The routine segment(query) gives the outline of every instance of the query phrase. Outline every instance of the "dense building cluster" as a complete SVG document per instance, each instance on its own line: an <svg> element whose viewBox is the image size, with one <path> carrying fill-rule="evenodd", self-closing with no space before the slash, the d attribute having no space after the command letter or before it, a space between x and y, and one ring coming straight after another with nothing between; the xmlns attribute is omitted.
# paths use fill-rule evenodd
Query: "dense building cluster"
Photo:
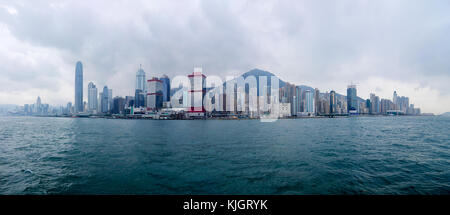
<svg viewBox="0 0 450 215"><path fill-rule="evenodd" d="M100 91L93 82L89 82L87 92L87 103L83 99L83 64L77 61L75 71L75 101L74 105L70 102L64 107L55 108L41 102L39 96L35 104L24 105L21 110L22 115L59 115L80 117L84 116L95 117L109 116L118 117L172 119L220 117L233 118L258 118L265 114L276 112L281 118L298 117L326 117L356 115L420 115L420 109L411 104L408 97L400 96L395 91L392 100L387 99L371 94L369 99L364 100L357 96L357 87L353 84L347 86L347 95L341 95L332 90L328 92L321 92L316 88L288 83L277 79L271 79L275 75L261 70L252 70L241 77L213 87L207 85L207 78L202 72L202 68L195 68L192 74L187 75L184 84L171 89L171 81L168 76L154 77L147 79L144 69L140 66L136 74L135 95L113 97L113 90L105 86ZM268 79L272 80L273 84L267 86L262 83L271 83ZM209 103L204 105L205 97L209 99Z"/></svg>

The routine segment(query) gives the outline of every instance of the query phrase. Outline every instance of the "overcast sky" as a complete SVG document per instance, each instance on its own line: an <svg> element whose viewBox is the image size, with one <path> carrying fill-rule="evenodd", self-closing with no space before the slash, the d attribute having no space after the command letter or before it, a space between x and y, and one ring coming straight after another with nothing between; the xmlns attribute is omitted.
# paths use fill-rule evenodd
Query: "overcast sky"
<svg viewBox="0 0 450 215"><path fill-rule="evenodd" d="M60 105L74 100L74 81L75 63L79 60L83 62L85 94L88 82L93 81L99 89L106 85L113 89L114 96L132 95L134 90L135 74L141 63L148 77L166 74L171 77L192 72L194 66L202 66L205 75L238 75L257 67L271 72L288 82L316 87L323 91L333 90L344 95L350 81L358 84L358 95L366 99L371 92L390 100L395 89L399 95L410 96L410 102L422 108L422 112L442 113L450 110L450 1L399 0L309 1L279 1L257 0L252 1L208 0L203 1L185 0L176 1L100 0L85 1L17 0L0 0L0 104L15 104L34 103L38 94L47 103Z"/></svg>

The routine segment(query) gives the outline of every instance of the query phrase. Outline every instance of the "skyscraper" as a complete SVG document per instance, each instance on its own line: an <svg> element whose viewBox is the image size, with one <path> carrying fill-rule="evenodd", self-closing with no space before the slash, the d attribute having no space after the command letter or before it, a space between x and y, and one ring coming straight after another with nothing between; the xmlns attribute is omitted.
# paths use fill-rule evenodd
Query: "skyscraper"
<svg viewBox="0 0 450 215"><path fill-rule="evenodd" d="M348 106L347 110L349 113L352 112L356 112L358 111L358 107L357 92L356 85L349 85L347 89L347 106Z"/></svg>
<svg viewBox="0 0 450 215"><path fill-rule="evenodd" d="M296 115L301 112L302 112L302 102L303 98L302 94L303 92L300 86L297 86L296 89L294 103L295 103L294 108L294 114L292 115Z"/></svg>
<svg viewBox="0 0 450 215"><path fill-rule="evenodd" d="M140 64L140 67L136 74L136 90L141 90L143 92L147 91L146 90L146 75Z"/></svg>
<svg viewBox="0 0 450 215"><path fill-rule="evenodd" d="M387 114L387 111L392 110L391 108L393 107L393 103L390 100L386 99L381 99L381 113L383 114Z"/></svg>
<svg viewBox="0 0 450 215"><path fill-rule="evenodd" d="M88 110L91 112L93 112L97 110L98 100L98 91L94 83L92 82L91 81L88 85Z"/></svg>
<svg viewBox="0 0 450 215"><path fill-rule="evenodd" d="M381 108L380 101L379 97L372 93L373 94L370 94L371 111L369 112L372 114L379 114L381 112Z"/></svg>
<svg viewBox="0 0 450 215"><path fill-rule="evenodd" d="M112 89L108 89L108 111L111 111L113 108L113 96Z"/></svg>
<svg viewBox="0 0 450 215"><path fill-rule="evenodd" d="M315 94L314 92L315 98L315 113L318 114L320 113L320 92L318 88L315 88Z"/></svg>
<svg viewBox="0 0 450 215"><path fill-rule="evenodd" d="M81 62L79 60L76 64L75 79L75 113L83 112L84 111L83 104L83 67Z"/></svg>
<svg viewBox="0 0 450 215"><path fill-rule="evenodd" d="M72 108L72 103L70 102L69 101L66 107L67 111L67 114L71 114L72 112L73 106Z"/></svg>
<svg viewBox="0 0 450 215"><path fill-rule="evenodd" d="M393 100L392 100L395 106L396 104L397 106L397 96L398 98L397 93L398 92L394 91L393 96Z"/></svg>
<svg viewBox="0 0 450 215"><path fill-rule="evenodd" d="M170 80L167 75L163 75L163 77L159 79L162 81L163 87L162 93L163 95L163 102L169 102L170 100Z"/></svg>
<svg viewBox="0 0 450 215"><path fill-rule="evenodd" d="M126 96L125 99L125 105L126 107L130 107L134 106L135 98L132 96Z"/></svg>
<svg viewBox="0 0 450 215"><path fill-rule="evenodd" d="M407 112L410 105L409 102L409 98L404 96L398 96L397 92L395 90L394 92L393 99L393 103L396 110L398 110L402 111L406 113Z"/></svg>
<svg viewBox="0 0 450 215"><path fill-rule="evenodd" d="M314 113L314 92L310 91L311 90L306 90L305 93L305 100L306 104L304 109L306 110L304 112L310 113Z"/></svg>
<svg viewBox="0 0 450 215"><path fill-rule="evenodd" d="M102 104L103 96L103 92L99 92L97 106L97 113L102 113Z"/></svg>
<svg viewBox="0 0 450 215"><path fill-rule="evenodd" d="M37 101L36 99L36 104L34 106L35 110L33 112L37 114L40 114L42 111L42 106L41 99L38 95Z"/></svg>
<svg viewBox="0 0 450 215"><path fill-rule="evenodd" d="M205 114L205 109L203 105L203 101L206 91L206 76L202 74L202 68L194 68L194 72L190 75L188 75L191 85L191 87L188 93L189 98L190 96L190 101L188 113L190 117L203 117ZM234 99L235 99L234 106L233 110L236 110L236 106L237 104L236 100L237 96L235 94ZM236 84L234 92L236 93Z"/></svg>
<svg viewBox="0 0 450 215"><path fill-rule="evenodd" d="M107 113L109 110L109 91L107 86L104 86L102 94L101 107L102 107L101 110L102 113Z"/></svg>
<svg viewBox="0 0 450 215"><path fill-rule="evenodd" d="M294 84L290 84L288 83L286 87L287 87L287 102L290 103L290 115L296 115L297 113L295 109L295 102L294 98L296 97L296 89L297 89L295 85Z"/></svg>
<svg viewBox="0 0 450 215"><path fill-rule="evenodd" d="M145 101L145 96L146 96L144 92L142 90L138 89L136 89L135 92L134 107L144 107L146 106Z"/></svg>
<svg viewBox="0 0 450 215"><path fill-rule="evenodd" d="M150 111L155 111L159 110L162 106L163 102L163 81L162 81L155 77L153 77L153 78L147 81L148 82L147 105L147 110Z"/></svg>
<svg viewBox="0 0 450 215"><path fill-rule="evenodd" d="M402 108L401 110L406 112L408 107L409 107L409 97L406 97L402 96Z"/></svg>
<svg viewBox="0 0 450 215"><path fill-rule="evenodd" d="M366 101L366 105L365 106L367 110L367 113L372 113L372 104L371 99L367 99Z"/></svg>
<svg viewBox="0 0 450 215"><path fill-rule="evenodd" d="M336 112L336 103L337 103L336 99L336 95L335 91L332 90L330 93L330 112L331 114L335 114Z"/></svg>
<svg viewBox="0 0 450 215"><path fill-rule="evenodd" d="M112 112L114 114L123 114L124 112L125 103L125 99L122 97L115 97L113 100L113 105L114 103L113 107Z"/></svg>

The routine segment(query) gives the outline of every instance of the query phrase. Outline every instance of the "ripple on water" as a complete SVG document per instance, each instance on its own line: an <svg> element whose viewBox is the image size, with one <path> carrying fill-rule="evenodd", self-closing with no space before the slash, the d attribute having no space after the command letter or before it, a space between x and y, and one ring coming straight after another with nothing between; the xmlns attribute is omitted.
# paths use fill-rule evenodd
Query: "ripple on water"
<svg viewBox="0 0 450 215"><path fill-rule="evenodd" d="M380 117L328 119L282 120L272 123L261 123L256 120L234 121L164 121L8 117L0 119L0 152L4 155L0 160L0 194L295 194L450 194L450 159L448 126L450 126L450 119L419 117Z"/></svg>

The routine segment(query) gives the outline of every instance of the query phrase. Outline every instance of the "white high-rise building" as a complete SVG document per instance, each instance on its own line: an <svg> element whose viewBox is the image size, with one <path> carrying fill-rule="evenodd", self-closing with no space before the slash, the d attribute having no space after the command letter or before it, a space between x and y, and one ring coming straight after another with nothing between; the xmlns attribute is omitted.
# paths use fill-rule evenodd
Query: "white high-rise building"
<svg viewBox="0 0 450 215"><path fill-rule="evenodd" d="M194 68L194 72L190 75L188 75L191 84L191 88L188 93L190 94L188 95L191 99L190 108L189 112L199 112L203 113L205 111L203 105L203 99L205 95L206 83L206 76L202 74L202 68L198 67L200 68Z"/></svg>
<svg viewBox="0 0 450 215"><path fill-rule="evenodd" d="M189 91L188 92L188 97L190 97L190 104L188 104L188 111L187 116L190 117L204 117L205 115L205 109L203 105L203 100L205 96L206 90L206 76L202 74L202 68L194 68L194 72L190 75L188 75L188 77L190 81L191 86Z"/></svg>
<svg viewBox="0 0 450 215"><path fill-rule="evenodd" d="M142 90L142 92L146 92L146 75L140 64L140 67L136 74L136 90Z"/></svg>
<svg viewBox="0 0 450 215"><path fill-rule="evenodd" d="M97 111L98 107L98 91L95 84L92 82L91 81L88 85L88 110L91 112Z"/></svg>

